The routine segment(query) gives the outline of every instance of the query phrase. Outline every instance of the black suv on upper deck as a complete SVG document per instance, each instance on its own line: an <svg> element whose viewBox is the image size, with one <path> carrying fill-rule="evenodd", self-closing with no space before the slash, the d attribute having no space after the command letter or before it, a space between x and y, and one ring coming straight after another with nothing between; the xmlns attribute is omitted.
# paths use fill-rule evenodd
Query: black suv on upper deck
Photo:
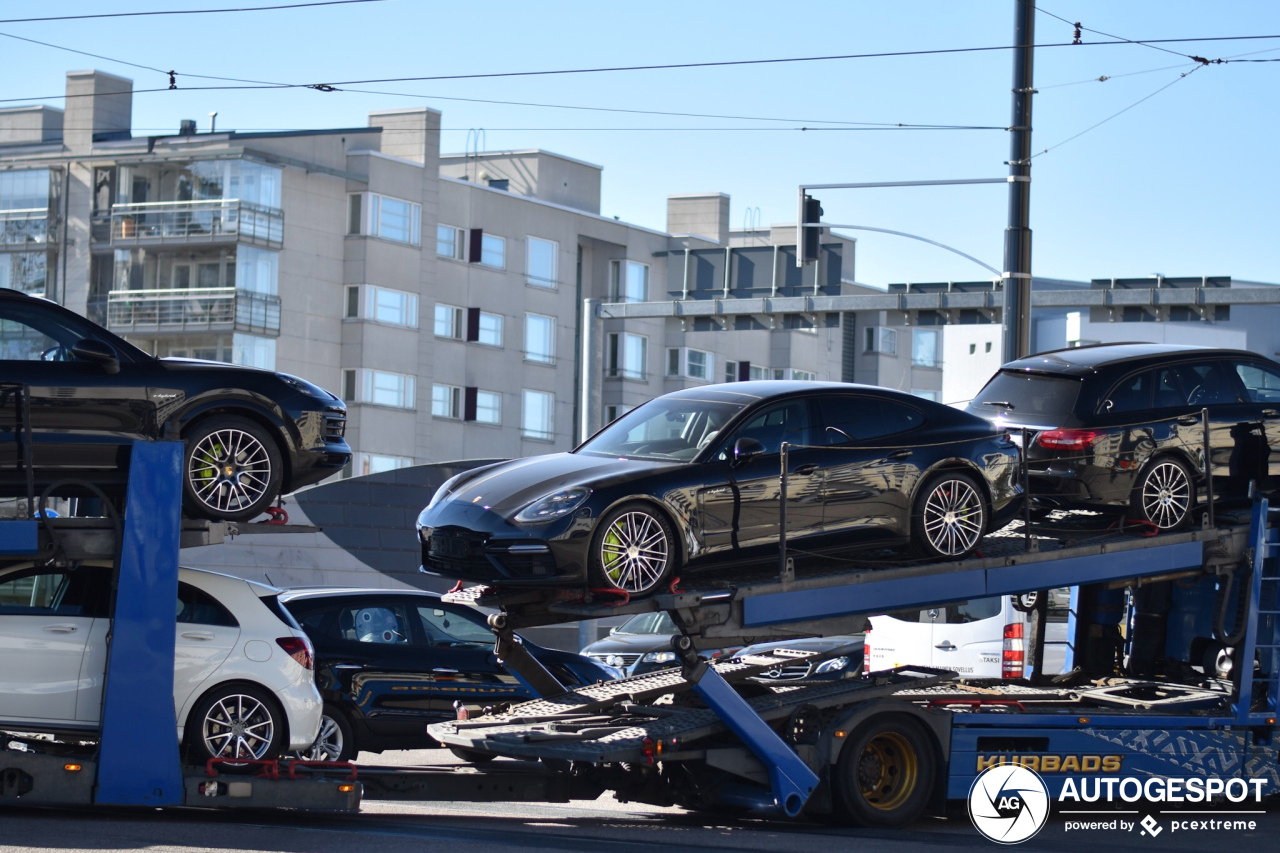
<svg viewBox="0 0 1280 853"><path fill-rule="evenodd" d="M188 515L243 521L261 513L278 495L319 481L342 469L352 454L345 440L346 407L336 396L298 377L248 367L187 359L155 358L82 317L47 300L0 287L0 496L21 496L27 491L21 387L28 389L34 478L37 492L62 479L79 479L118 494L126 480L132 440L161 438L170 423L186 444L183 461L184 507Z"/></svg>
<svg viewBox="0 0 1280 853"><path fill-rule="evenodd" d="M1025 449L1032 497L1039 507L1125 506L1132 516L1169 530L1187 522L1205 487L1205 435L1201 412L1207 412L1214 495L1242 495L1252 480L1267 488L1280 472L1280 455L1270 448L1280 443L1280 364L1246 351L1141 343L1090 346L1036 354L1004 365L969 405L967 410L1011 429L1015 439L1027 427L1030 446Z"/></svg>

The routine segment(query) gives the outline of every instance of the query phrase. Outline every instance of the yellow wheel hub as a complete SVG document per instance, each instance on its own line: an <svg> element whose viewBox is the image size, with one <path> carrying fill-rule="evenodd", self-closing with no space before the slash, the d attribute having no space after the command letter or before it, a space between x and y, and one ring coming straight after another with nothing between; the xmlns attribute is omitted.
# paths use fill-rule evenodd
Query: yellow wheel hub
<svg viewBox="0 0 1280 853"><path fill-rule="evenodd" d="M896 732L884 732L874 736L865 746L857 764L857 782L863 799L872 807L884 811L891 811L901 807L915 790L919 774L919 759L914 748L904 736Z"/></svg>

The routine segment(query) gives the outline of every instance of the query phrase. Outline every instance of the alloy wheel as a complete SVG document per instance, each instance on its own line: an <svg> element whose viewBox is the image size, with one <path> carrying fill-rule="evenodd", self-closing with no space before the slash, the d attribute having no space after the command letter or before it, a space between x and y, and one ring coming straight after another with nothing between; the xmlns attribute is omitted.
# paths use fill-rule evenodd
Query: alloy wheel
<svg viewBox="0 0 1280 853"><path fill-rule="evenodd" d="M272 477L271 461L267 450L259 440L248 432L237 429L221 429L201 438L193 450L188 468L188 476L196 498L211 509L221 513L232 513L245 510L252 506L266 494Z"/></svg>
<svg viewBox="0 0 1280 853"><path fill-rule="evenodd" d="M201 725L201 736L208 754L215 757L257 760L266 754L275 736L275 720L270 710L259 700L248 694L232 694L218 700L207 711Z"/></svg>
<svg viewBox="0 0 1280 853"><path fill-rule="evenodd" d="M601 540L600 561L605 577L617 588L631 594L643 593L654 587L666 573L669 557L669 546L667 534L660 522L649 513L634 511L624 513L612 521Z"/></svg>
<svg viewBox="0 0 1280 853"><path fill-rule="evenodd" d="M984 523L984 510L981 497L971 485L963 480L949 479L937 484L929 495L923 507L922 520L925 534L931 546L942 555L955 556L963 554L975 547L982 534Z"/></svg>
<svg viewBox="0 0 1280 853"><path fill-rule="evenodd" d="M314 761L339 761L345 745L343 733L341 728L333 718L326 713L322 718L319 734L316 740L310 748L299 752L299 756L305 760Z"/></svg>
<svg viewBox="0 0 1280 853"><path fill-rule="evenodd" d="M1170 461L1163 461L1154 466L1143 481L1141 497L1142 507L1145 517L1162 529L1176 528L1186 518L1191 502L1191 487L1185 470L1179 465Z"/></svg>

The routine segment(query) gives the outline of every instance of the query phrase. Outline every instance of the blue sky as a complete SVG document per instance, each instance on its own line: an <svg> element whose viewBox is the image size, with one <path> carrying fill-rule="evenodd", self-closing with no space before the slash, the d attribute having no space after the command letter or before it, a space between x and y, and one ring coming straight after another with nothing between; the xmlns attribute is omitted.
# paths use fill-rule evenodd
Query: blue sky
<svg viewBox="0 0 1280 853"><path fill-rule="evenodd" d="M797 184L1002 176L1010 145L1005 131L796 131L808 121L1007 125L1012 55L1000 52L507 79L377 84L364 88L425 95L795 119L775 122L617 114L312 90L158 92L134 97L135 133L164 131L217 109L219 129L306 128L364 125L368 110L427 104L443 111L445 151L462 151L468 128L485 128L487 149L542 147L605 166L603 213L662 229L667 194L718 190L732 195L732 227L742 227L745 209L758 207L763 223L793 222ZM179 72L302 83L342 80L1004 45L1011 44L1015 0L888 2L518 3L495 0L482 4L395 0L350 6L271 12L0 25L0 31ZM1180 79L1195 63L1145 46L1064 46L1037 50L1034 149L1053 146L1175 80L1176 84L1114 120L1034 160L1032 202L1035 272L1058 277L1217 275L1280 282L1280 241L1276 240L1280 63L1213 65ZM1007 190L997 186L823 192L826 219L919 233L1001 266ZM1047 11L1129 39L1280 34L1280 3L1264 0L1208 3L1177 0L1045 0ZM67 69L94 67L134 78L136 88L164 87L168 79L152 72L0 37L7 72L0 80L0 99L60 94ZM986 271L946 252L890 236L860 233L857 278L868 283L984 279ZM0 0L0 17L243 5L215 0L17 2ZM1166 45L1211 59L1263 51L1249 58L1280 58L1280 40ZM1070 42L1071 28L1043 14L1037 19L1037 43Z"/></svg>

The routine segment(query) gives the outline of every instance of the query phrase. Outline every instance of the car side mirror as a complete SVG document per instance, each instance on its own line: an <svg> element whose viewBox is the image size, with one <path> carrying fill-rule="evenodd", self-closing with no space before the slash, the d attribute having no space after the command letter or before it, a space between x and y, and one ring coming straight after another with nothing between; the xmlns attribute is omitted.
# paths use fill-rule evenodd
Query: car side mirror
<svg viewBox="0 0 1280 853"><path fill-rule="evenodd" d="M756 439L749 437L739 437L736 441L733 448L733 466L738 466L757 456L764 454L765 449L762 443Z"/></svg>
<svg viewBox="0 0 1280 853"><path fill-rule="evenodd" d="M619 631L619 626L610 626L609 635L616 635Z"/></svg>
<svg viewBox="0 0 1280 853"><path fill-rule="evenodd" d="M80 360L99 363L107 374L117 374L121 368L116 352L108 345L98 340L85 338L79 341L71 347L71 353Z"/></svg>

